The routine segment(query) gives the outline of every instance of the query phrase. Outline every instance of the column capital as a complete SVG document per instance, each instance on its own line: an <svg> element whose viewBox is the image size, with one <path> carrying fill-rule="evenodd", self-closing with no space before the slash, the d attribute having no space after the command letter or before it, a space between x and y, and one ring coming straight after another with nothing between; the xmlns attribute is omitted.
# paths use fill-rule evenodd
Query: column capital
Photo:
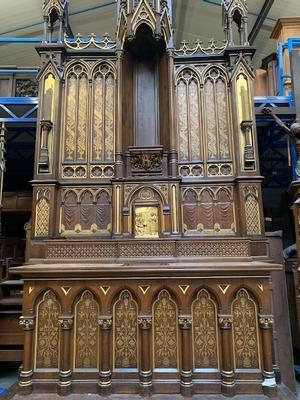
<svg viewBox="0 0 300 400"><path fill-rule="evenodd" d="M152 323L152 317L150 316L139 316L138 319L138 324L140 329L143 330L147 330L151 329Z"/></svg>
<svg viewBox="0 0 300 400"><path fill-rule="evenodd" d="M70 330L72 328L73 324L73 316L62 316L60 317L59 317L58 321L63 331L64 330Z"/></svg>
<svg viewBox="0 0 300 400"><path fill-rule="evenodd" d="M233 319L232 315L219 315L218 317L218 321L220 328L225 330L227 329L231 329L233 321Z"/></svg>
<svg viewBox="0 0 300 400"><path fill-rule="evenodd" d="M259 324L261 329L271 329L271 328L274 323L274 317L271 315L259 315Z"/></svg>
<svg viewBox="0 0 300 400"><path fill-rule="evenodd" d="M98 321L99 327L100 325L101 330L111 330L113 322L113 320L111 316L102 316L100 317L99 317Z"/></svg>
<svg viewBox="0 0 300 400"><path fill-rule="evenodd" d="M187 330L191 328L192 324L192 316L179 316L178 321L180 329L185 330Z"/></svg>
<svg viewBox="0 0 300 400"><path fill-rule="evenodd" d="M25 331L30 331L34 329L35 325L35 316L21 316L19 319L19 324L23 329Z"/></svg>

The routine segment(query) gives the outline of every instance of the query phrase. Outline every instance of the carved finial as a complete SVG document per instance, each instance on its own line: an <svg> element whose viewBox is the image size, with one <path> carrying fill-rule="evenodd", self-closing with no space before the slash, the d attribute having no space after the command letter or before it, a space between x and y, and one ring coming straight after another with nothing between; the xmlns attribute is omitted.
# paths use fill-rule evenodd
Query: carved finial
<svg viewBox="0 0 300 400"><path fill-rule="evenodd" d="M248 22L247 18L248 14L248 8L246 0L222 0L223 22L224 27L225 37L228 42L230 46L236 45L249 46L248 37ZM238 43L234 43L233 24L234 22L237 27L240 39Z"/></svg>

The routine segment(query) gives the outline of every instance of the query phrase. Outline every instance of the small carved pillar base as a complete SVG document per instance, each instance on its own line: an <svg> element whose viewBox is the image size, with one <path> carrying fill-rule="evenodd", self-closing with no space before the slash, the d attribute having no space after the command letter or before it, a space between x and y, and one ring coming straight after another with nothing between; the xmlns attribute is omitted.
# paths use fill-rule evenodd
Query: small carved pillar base
<svg viewBox="0 0 300 400"><path fill-rule="evenodd" d="M192 316L180 316L179 319L179 326L181 331L181 335L182 361L181 363L182 367L180 372L181 376L181 392L182 396L187 397L191 397L193 393L192 371L191 356L191 337Z"/></svg>
<svg viewBox="0 0 300 400"><path fill-rule="evenodd" d="M140 316L138 319L138 324L140 329L141 335L141 361L139 374L140 382L140 395L147 397L151 395L152 391L152 374L150 356L150 332L152 324L152 320L151 316Z"/></svg>
<svg viewBox="0 0 300 400"><path fill-rule="evenodd" d="M266 395L272 397L277 395L277 387L275 378L275 374L273 368L272 343L272 327L274 320L272 316L259 315L259 323L261 330L262 345L263 355L263 374L264 380L262 384L264 393Z"/></svg>
<svg viewBox="0 0 300 400"><path fill-rule="evenodd" d="M70 348L70 339L71 331L73 324L73 316L63 316L59 318L59 323L61 328L60 351L60 361L59 382L57 387L57 391L60 396L66 396L71 393L71 371Z"/></svg>
<svg viewBox="0 0 300 400"><path fill-rule="evenodd" d="M232 337L232 323L233 321L232 316L224 315L219 315L218 321L221 332L221 341L222 363L221 375L222 383L222 395L231 397L235 395L235 384L234 379L233 360Z"/></svg>
<svg viewBox="0 0 300 400"><path fill-rule="evenodd" d="M33 372L32 367L32 350L33 332L35 324L35 317L33 316L26 317L25 315L20 318L19 324L23 327L24 333L24 340L23 361L23 365L22 365L19 377L19 387L21 395L28 395L32 393L33 386L32 381Z"/></svg>
<svg viewBox="0 0 300 400"><path fill-rule="evenodd" d="M112 373L110 367L110 335L113 321L111 316L105 316L99 318L98 322L101 330L101 352L102 354L100 367L99 382L98 384L99 394L103 396L109 396L111 393L111 375Z"/></svg>

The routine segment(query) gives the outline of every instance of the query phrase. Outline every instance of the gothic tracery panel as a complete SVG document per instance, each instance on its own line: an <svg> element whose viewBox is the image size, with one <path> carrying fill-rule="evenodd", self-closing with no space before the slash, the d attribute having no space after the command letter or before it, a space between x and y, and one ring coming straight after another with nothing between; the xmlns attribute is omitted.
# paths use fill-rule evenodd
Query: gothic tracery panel
<svg viewBox="0 0 300 400"><path fill-rule="evenodd" d="M87 157L86 145L87 141L88 129L89 101L89 87L87 69L80 64L75 64L68 72L66 79L66 109L65 132L64 155L64 161L71 162L77 161L82 162L86 161Z"/></svg>
<svg viewBox="0 0 300 400"><path fill-rule="evenodd" d="M198 161L202 159L201 148L201 113L200 90L199 80L194 71L188 69L184 69L177 78L177 102L178 124L179 161Z"/></svg>
<svg viewBox="0 0 300 400"><path fill-rule="evenodd" d="M196 300L192 304L193 328L193 340L194 362L194 368L218 368L218 348L217 325L217 310L215 302L211 298L209 293L204 288L198 292Z"/></svg>
<svg viewBox="0 0 300 400"><path fill-rule="evenodd" d="M49 233L50 213L50 192L48 189L44 189L40 188L37 193L37 197L35 217L35 237L47 237Z"/></svg>
<svg viewBox="0 0 300 400"><path fill-rule="evenodd" d="M99 307L91 292L85 290L75 307L75 321L74 332L75 336L74 345L74 367L77 368L93 369L97 368L99 360L98 348L99 346L99 332L98 321Z"/></svg>
<svg viewBox="0 0 300 400"><path fill-rule="evenodd" d="M153 306L153 350L154 368L178 368L178 344L177 321L177 307L167 290L163 290L159 293L158 297Z"/></svg>
<svg viewBox="0 0 300 400"><path fill-rule="evenodd" d="M227 83L223 72L215 67L208 71L204 79L204 93L205 123L207 135L207 160L225 160L230 158L230 143L229 120L229 110L227 88Z"/></svg>
<svg viewBox="0 0 300 400"><path fill-rule="evenodd" d="M103 63L98 67L94 73L93 82L93 120L92 124L93 130L92 137L92 162L112 162L114 159L114 142L115 124L114 120L115 106L115 83L114 74L109 64Z"/></svg>
<svg viewBox="0 0 300 400"><path fill-rule="evenodd" d="M114 358L114 368L137 368L138 364L137 359L138 340L137 323L137 316L138 312L137 305L131 294L128 290L124 290L117 301L114 306Z"/></svg>
<svg viewBox="0 0 300 400"><path fill-rule="evenodd" d="M232 304L233 326L233 335L235 359L235 365L237 369L256 369L260 367L259 356L258 326L257 319L257 307L254 301L245 289L241 289L237 294L235 299Z"/></svg>
<svg viewBox="0 0 300 400"><path fill-rule="evenodd" d="M59 327L58 320L60 312L60 306L53 291L47 291L40 302L38 303L36 312L37 316L36 338L35 361L35 367L38 369L57 369L59 366Z"/></svg>

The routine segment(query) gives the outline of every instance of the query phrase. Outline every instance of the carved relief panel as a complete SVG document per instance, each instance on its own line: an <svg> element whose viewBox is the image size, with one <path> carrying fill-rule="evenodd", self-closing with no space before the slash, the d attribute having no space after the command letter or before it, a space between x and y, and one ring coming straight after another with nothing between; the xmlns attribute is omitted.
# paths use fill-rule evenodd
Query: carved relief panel
<svg viewBox="0 0 300 400"><path fill-rule="evenodd" d="M233 190L229 187L215 187L201 189L196 187L188 189L186 188L182 189L182 207L183 229L186 234L217 234L221 233L228 234L234 234L236 229L234 209Z"/></svg>
<svg viewBox="0 0 300 400"><path fill-rule="evenodd" d="M91 292L85 291L75 306L74 343L74 369L97 369L99 362L99 330L98 323L99 307Z"/></svg>
<svg viewBox="0 0 300 400"><path fill-rule="evenodd" d="M36 237L47 237L49 234L50 212L50 190L45 188L39 188L36 195L35 216L35 228L34 233Z"/></svg>
<svg viewBox="0 0 300 400"><path fill-rule="evenodd" d="M162 290L159 294L157 299L153 305L153 352L154 368L178 368L178 342L177 319L177 308L176 303L172 300L168 290Z"/></svg>
<svg viewBox="0 0 300 400"><path fill-rule="evenodd" d="M189 68L179 69L176 75L177 130L178 136L179 172L181 176L186 177L190 176L194 177L223 175L224 176L233 174L231 142L231 110L229 100L228 78L226 73L222 68L217 66L207 69L193 66L193 68Z"/></svg>
<svg viewBox="0 0 300 400"><path fill-rule="evenodd" d="M59 365L59 344L60 336L58 320L60 312L60 306L53 291L47 291L38 304L36 310L37 319L36 328L35 351L35 369L58 369Z"/></svg>
<svg viewBox="0 0 300 400"><path fill-rule="evenodd" d="M193 344L194 368L218 368L219 363L219 359L218 351L219 347L218 343L217 318L217 308L215 303L211 298L210 294L204 288L198 292L197 297L192 304L193 328Z"/></svg>
<svg viewBox="0 0 300 400"><path fill-rule="evenodd" d="M98 189L67 189L62 191L62 197L60 232L65 235L70 234L74 235L83 234L87 235L96 234L109 234L112 228L111 221L112 217L111 204L111 189L103 188Z"/></svg>
<svg viewBox="0 0 300 400"><path fill-rule="evenodd" d="M97 64L83 61L78 61L66 69L65 78L65 107L64 130L64 136L62 160L63 164L62 175L65 178L104 178L109 179L114 176L114 151L115 129L116 77L115 69L112 63L103 61Z"/></svg>
<svg viewBox="0 0 300 400"><path fill-rule="evenodd" d="M114 314L113 318L114 322L114 329L113 333L114 337L114 368L138 368L138 358L137 354L138 344L138 327L137 323L138 309L137 304L132 297L131 293L127 290L124 290L120 295L114 306Z"/></svg>
<svg viewBox="0 0 300 400"><path fill-rule="evenodd" d="M237 294L235 299L232 304L233 326L233 336L235 360L235 367L238 369L256 369L260 368L259 351L258 324L257 307L255 302L245 289L241 289Z"/></svg>

